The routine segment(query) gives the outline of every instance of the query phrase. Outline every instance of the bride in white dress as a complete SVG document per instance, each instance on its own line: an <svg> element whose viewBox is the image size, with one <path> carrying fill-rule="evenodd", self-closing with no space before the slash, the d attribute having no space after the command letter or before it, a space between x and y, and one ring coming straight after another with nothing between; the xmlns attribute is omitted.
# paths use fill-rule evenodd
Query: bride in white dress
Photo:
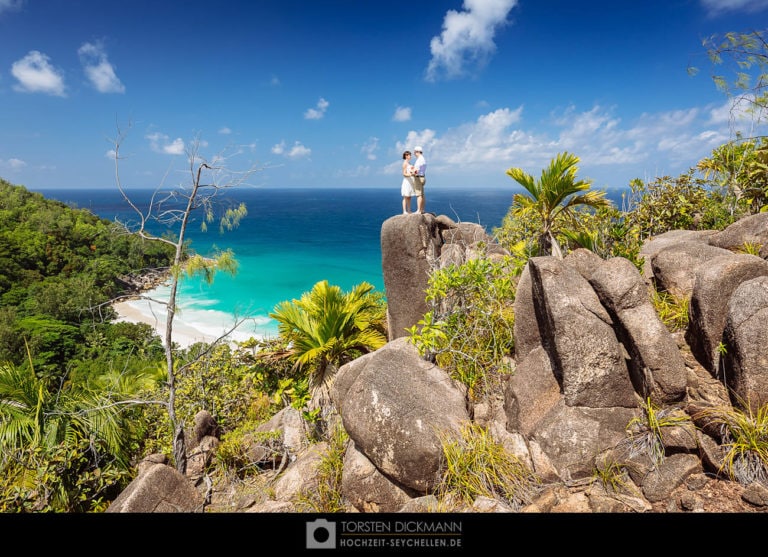
<svg viewBox="0 0 768 557"><path fill-rule="evenodd" d="M411 152L406 150L403 154L403 159L402 170L403 180L401 186L402 203L403 209L403 214L408 214L412 213L411 208L411 197L415 195L414 182L415 169L413 165L410 164Z"/></svg>

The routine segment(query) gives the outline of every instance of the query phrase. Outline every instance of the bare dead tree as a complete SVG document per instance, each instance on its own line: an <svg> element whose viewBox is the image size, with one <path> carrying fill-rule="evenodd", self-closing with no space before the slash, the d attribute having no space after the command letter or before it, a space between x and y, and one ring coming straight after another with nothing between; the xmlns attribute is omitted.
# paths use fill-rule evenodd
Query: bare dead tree
<svg viewBox="0 0 768 557"><path fill-rule="evenodd" d="M168 300L159 300L146 296L142 297L165 307L166 315L164 340L168 393L167 407L176 468L182 472L186 466L185 444L183 428L176 416L176 388L175 351L173 341L173 325L176 312L179 282L185 274L189 276L202 276L210 283L215 273L219 271L235 274L237 265L231 250L224 251L211 258L188 253L187 234L194 214L199 213L203 215L202 225L203 229L217 218L214 212L216 198L226 190L245 184L246 179L259 169L252 167L244 172L236 173L226 168L227 157L220 153L210 162L201 156L199 138L195 139L186 151L189 175L187 181L167 190L162 184L154 191L146 208L139 207L130 197L120 178L120 149L127 135L118 127L117 137L111 141L114 146L115 174L116 185L126 203L131 207L137 218L135 223L120 223L125 230L148 241L165 243L174 247L173 260L169 269L170 289ZM227 208L219 216L219 228L224 231L236 228L247 213L245 205L241 204L235 208ZM166 237L150 231L149 224L156 221L167 230L175 232L175 238ZM245 320L236 318L234 325L211 343L211 347L223 340ZM210 348L197 356L199 360ZM167 171L163 181L167 179Z"/></svg>

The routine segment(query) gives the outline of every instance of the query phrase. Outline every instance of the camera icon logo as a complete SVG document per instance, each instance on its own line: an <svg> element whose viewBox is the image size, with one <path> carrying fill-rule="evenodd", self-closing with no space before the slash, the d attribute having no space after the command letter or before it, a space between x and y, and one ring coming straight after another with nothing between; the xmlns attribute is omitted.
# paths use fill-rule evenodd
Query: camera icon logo
<svg viewBox="0 0 768 557"><path fill-rule="evenodd" d="M306 547L309 549L336 549L336 524L325 519L318 519L306 523Z"/></svg>

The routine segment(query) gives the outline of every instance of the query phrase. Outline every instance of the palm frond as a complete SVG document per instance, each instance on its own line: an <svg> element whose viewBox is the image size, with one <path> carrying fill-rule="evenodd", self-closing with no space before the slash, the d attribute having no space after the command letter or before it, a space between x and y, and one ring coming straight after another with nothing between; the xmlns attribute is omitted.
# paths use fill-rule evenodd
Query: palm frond
<svg viewBox="0 0 768 557"><path fill-rule="evenodd" d="M384 345L386 340L382 333L376 329L377 320L383 315L382 300L372 293L374 286L365 281L353 287L351 291L345 292L339 287L322 281L315 284L312 290L289 302L282 302L276 306L270 316L278 321L278 330L282 338L290 342L291 354L297 373L309 368L310 384L324 383L332 373L328 372L347 361L352 354L357 355Z"/></svg>
<svg viewBox="0 0 768 557"><path fill-rule="evenodd" d="M605 192L589 191L592 182L585 180L577 180L576 176L580 159L574 154L564 152L557 155L542 171L539 179L535 180L521 169L513 167L506 172L529 192L514 194L510 214L519 218L534 215L540 220L540 228L536 234L539 254L561 256L557 236L565 225L578 226L572 215L573 208L583 205L598 207L608 206L610 202L605 199Z"/></svg>
<svg viewBox="0 0 768 557"><path fill-rule="evenodd" d="M530 193L532 197L538 197L538 185L533 177L520 168L511 168L506 171L507 174L522 186Z"/></svg>

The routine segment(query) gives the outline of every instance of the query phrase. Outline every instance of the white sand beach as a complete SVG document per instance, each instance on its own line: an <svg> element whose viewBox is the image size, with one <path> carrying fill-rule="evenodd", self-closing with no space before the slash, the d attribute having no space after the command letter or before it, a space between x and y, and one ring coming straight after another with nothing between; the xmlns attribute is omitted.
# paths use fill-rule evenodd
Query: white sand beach
<svg viewBox="0 0 768 557"><path fill-rule="evenodd" d="M184 349L198 342L212 342L225 333L233 326L233 322L228 324L222 323L220 315L216 315L214 320L203 320L198 312L195 321L185 319L184 309L180 308L174 317L172 335L173 341ZM134 323L146 323L153 327L163 341L165 337L166 315L164 305L145 299L135 299L116 303L113 306L119 316L115 321L124 321ZM231 343L237 341L241 342L258 335L249 333L241 327L228 335L226 340Z"/></svg>

